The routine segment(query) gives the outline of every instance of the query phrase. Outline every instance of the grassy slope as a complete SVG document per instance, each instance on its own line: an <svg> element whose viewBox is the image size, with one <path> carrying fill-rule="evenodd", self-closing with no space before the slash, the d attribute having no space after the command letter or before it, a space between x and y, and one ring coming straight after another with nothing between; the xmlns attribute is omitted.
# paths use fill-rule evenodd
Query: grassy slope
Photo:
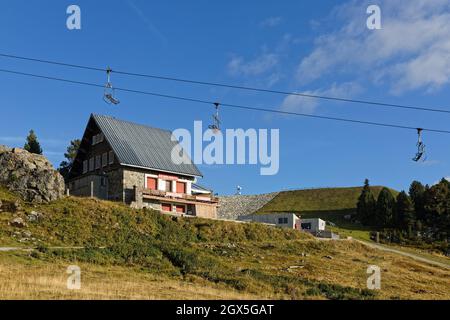
<svg viewBox="0 0 450 320"><path fill-rule="evenodd" d="M262 214L272 212L294 212L298 213L304 218L314 217L333 222L336 226L328 226L327 228L341 235L341 237L351 237L366 241L371 241L369 233L373 229L361 225L352 223L344 219L344 215L349 214L354 214L356 211L356 205L358 198L361 193L362 187L351 187L347 188L329 188L289 191L279 193L275 198L257 212ZM418 248L393 245L392 246L398 249L440 262L450 264L450 260L438 252L422 250ZM383 186L379 186L370 187L376 199ZM390 189L394 196L398 195L398 191Z"/></svg>
<svg viewBox="0 0 450 320"><path fill-rule="evenodd" d="M259 213L278 212L294 212L304 214L314 213L314 214L338 212L353 212L356 208L357 200L361 193L362 187L349 187L347 188L333 188L311 189L288 191L281 192L271 201L258 211ZM371 187L371 188L376 198L383 187L377 186ZM398 192L394 191L392 192L395 194Z"/></svg>
<svg viewBox="0 0 450 320"><path fill-rule="evenodd" d="M68 198L50 204L32 208L23 203L26 213L33 209L45 214L41 222L29 223L27 229L44 245L85 246L80 250L62 250L48 249L41 245L39 250L28 252L0 253L0 298L134 298L138 299L161 298L175 299L204 298L262 299L266 298L297 299L325 298L332 299L413 298L449 299L448 280L450 272L415 262L409 259L367 248L358 243L350 242L318 241L302 233L254 224L243 224L197 219L176 219L150 211L133 210L122 205L96 200ZM382 268L383 290L375 292L366 290L366 270L369 264L377 264ZM82 269L82 290L75 292L65 289L67 265L78 264ZM16 242L11 236L17 229L7 225L13 214L4 212L0 216L0 246ZM0 190L0 199L14 199L13 195Z"/></svg>

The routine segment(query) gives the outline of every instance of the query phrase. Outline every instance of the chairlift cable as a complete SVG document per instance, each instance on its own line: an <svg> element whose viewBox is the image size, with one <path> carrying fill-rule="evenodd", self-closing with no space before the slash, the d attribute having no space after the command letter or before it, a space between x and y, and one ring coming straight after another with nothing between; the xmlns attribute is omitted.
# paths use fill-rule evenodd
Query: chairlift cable
<svg viewBox="0 0 450 320"><path fill-rule="evenodd" d="M450 114L450 110L447 108L438 108L426 106L417 106L402 104L387 103L379 101L362 100L327 96L279 90L268 89L236 85L224 83L203 81L181 78L149 74L138 73L116 70L111 71L117 74L130 76L147 78L193 84L208 86L212 86L250 91L276 94L290 96L298 96L308 98L343 102L368 105L369 106L373 106L393 108L412 110L430 112L445 113ZM0 57L23 60L28 61L81 69L104 72L108 70L107 69L96 67L81 65L67 63L20 56L0 53Z"/></svg>
<svg viewBox="0 0 450 320"><path fill-rule="evenodd" d="M224 107L247 110L296 116L306 117L316 119L328 120L367 125L412 130L416 131L417 127L387 123L369 121L354 119L309 114L256 107L245 105L241 105L225 103L220 103L220 106ZM165 94L153 92L137 90L133 89L116 87L115 90L125 92L152 96L176 100L192 102L206 104L210 105L216 103L215 101L211 101ZM55 77L22 72L4 69L0 69L0 72L36 78L68 83L94 87L100 88L104 88L104 85L68 79ZM430 128L422 128L423 131L438 133L450 134L450 130L446 130Z"/></svg>

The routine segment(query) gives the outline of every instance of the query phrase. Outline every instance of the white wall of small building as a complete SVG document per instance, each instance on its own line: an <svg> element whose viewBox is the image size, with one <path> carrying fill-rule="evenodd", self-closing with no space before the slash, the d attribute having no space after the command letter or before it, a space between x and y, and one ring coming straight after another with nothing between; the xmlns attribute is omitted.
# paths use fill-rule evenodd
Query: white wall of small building
<svg viewBox="0 0 450 320"><path fill-rule="evenodd" d="M301 219L301 223L310 223L311 225L311 231L321 231L325 230L326 226L326 221L323 220L318 218L312 218L308 219Z"/></svg>
<svg viewBox="0 0 450 320"><path fill-rule="evenodd" d="M275 225L279 227L294 229L296 225L300 220L295 214L289 213L280 213L278 214L257 214L241 217L239 217L239 220L244 221L250 221L269 224ZM287 223L280 223L280 219L287 219Z"/></svg>

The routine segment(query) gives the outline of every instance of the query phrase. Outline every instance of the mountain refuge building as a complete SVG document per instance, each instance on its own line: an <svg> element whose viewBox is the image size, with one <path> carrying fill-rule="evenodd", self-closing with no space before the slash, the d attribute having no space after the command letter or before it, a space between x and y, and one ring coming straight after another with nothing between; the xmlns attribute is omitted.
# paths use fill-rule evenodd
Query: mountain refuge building
<svg viewBox="0 0 450 320"><path fill-rule="evenodd" d="M89 119L67 181L67 187L71 195L89 197L122 202L136 208L142 208L146 207L168 213L187 215L209 218L216 218L217 214L218 198L214 196L212 191L197 184L198 178L202 178L202 174L189 158L181 164L175 164L170 157L174 147L180 148L179 142L173 140L171 131L151 127L117 119L109 116L92 114Z"/></svg>

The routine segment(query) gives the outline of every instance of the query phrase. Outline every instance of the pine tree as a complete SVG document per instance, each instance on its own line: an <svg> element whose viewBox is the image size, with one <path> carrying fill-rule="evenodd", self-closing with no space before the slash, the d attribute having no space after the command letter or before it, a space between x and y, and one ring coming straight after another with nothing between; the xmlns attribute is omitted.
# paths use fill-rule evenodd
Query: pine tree
<svg viewBox="0 0 450 320"><path fill-rule="evenodd" d="M71 169L77 153L81 143L81 140L77 139L73 140L72 140L66 150L68 150L64 154L66 160L62 161L58 169L60 173L65 179L68 178L68 175Z"/></svg>
<svg viewBox="0 0 450 320"><path fill-rule="evenodd" d="M424 200L425 192L426 188L423 185L423 184L418 181L413 181L410 187L409 191L409 195L413 203L415 212L417 219L424 221L425 217Z"/></svg>
<svg viewBox="0 0 450 320"><path fill-rule="evenodd" d="M370 187L368 178L366 179L361 194L358 199L357 206L357 214L358 218L363 225L369 225L373 224L374 220L375 208L375 198L372 193Z"/></svg>
<svg viewBox="0 0 450 320"><path fill-rule="evenodd" d="M411 200L406 193L407 192L402 191L397 197L396 202L394 223L394 227L408 232L408 235L411 236L412 230L414 226L416 221L415 216L414 207Z"/></svg>
<svg viewBox="0 0 450 320"><path fill-rule="evenodd" d="M445 232L447 227L447 222L450 209L450 190L448 182L446 180L442 180L439 183L426 190L424 196L424 202L426 225L433 228L434 233L438 233Z"/></svg>
<svg viewBox="0 0 450 320"><path fill-rule="evenodd" d="M35 133L33 130L30 130L30 131L26 139L27 142L25 143L24 148L26 150L30 152L31 153L38 154L42 154L43 152L43 150L42 149Z"/></svg>
<svg viewBox="0 0 450 320"><path fill-rule="evenodd" d="M376 206L375 225L382 227L391 227L393 224L394 213L395 207L395 200L392 194L388 188L383 188L380 192L377 201Z"/></svg>

